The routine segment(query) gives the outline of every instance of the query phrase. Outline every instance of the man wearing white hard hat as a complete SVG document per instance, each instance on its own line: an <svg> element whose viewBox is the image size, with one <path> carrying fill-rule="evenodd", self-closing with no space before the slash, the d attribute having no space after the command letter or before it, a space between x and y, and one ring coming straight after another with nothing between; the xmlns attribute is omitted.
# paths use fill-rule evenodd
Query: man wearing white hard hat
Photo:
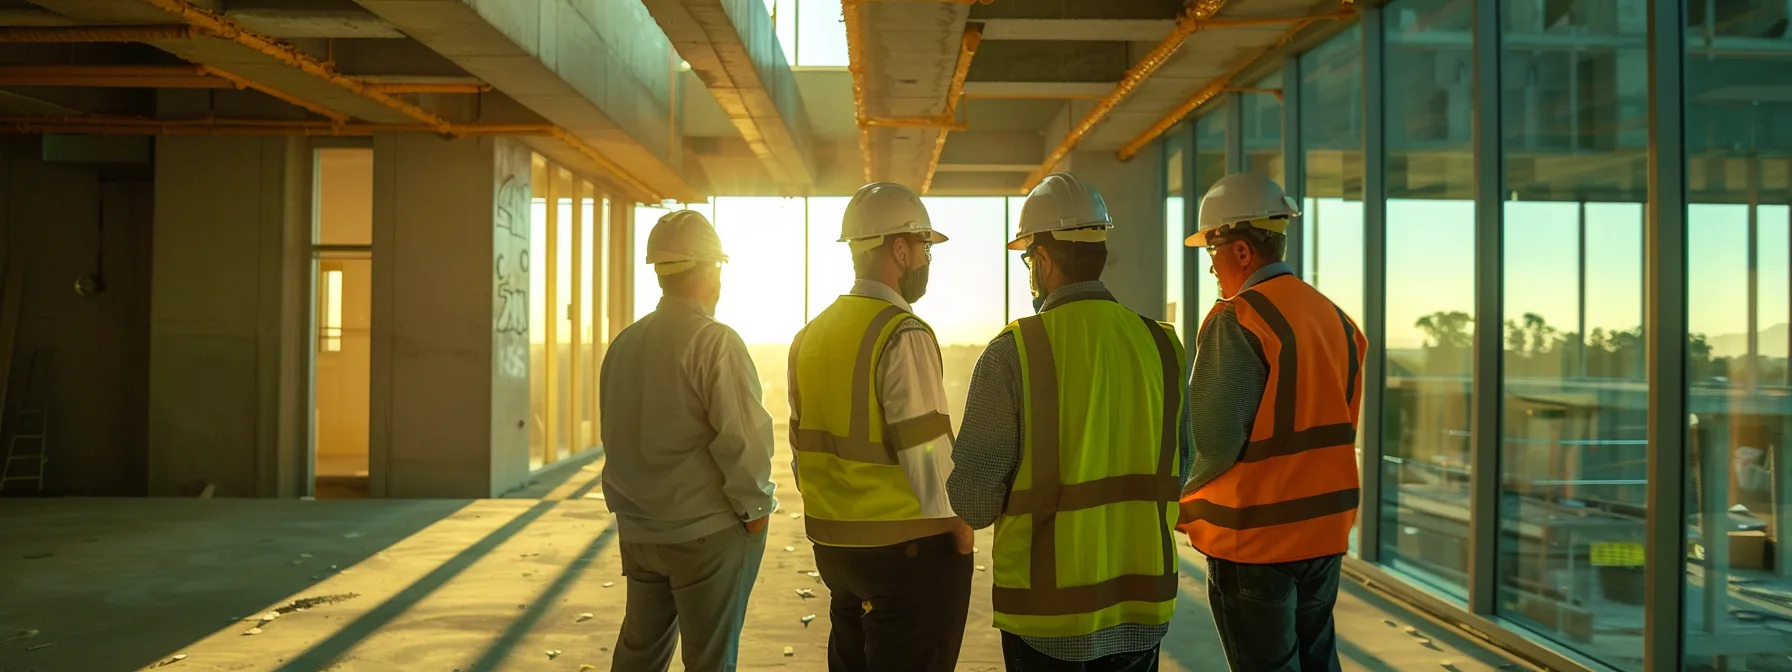
<svg viewBox="0 0 1792 672"><path fill-rule="evenodd" d="M1115 225L1098 190L1074 175L1055 172L1029 193L1011 249L1024 251L1038 313L1009 325L986 349L973 372L950 490L953 506L975 528L996 524L992 601L1008 670L1079 670L1117 672L1156 670L1160 643L1168 631L1178 593L1177 562L1172 538L1177 502L1190 462L1182 391L1186 357L1173 326L1142 316L1120 304L1099 279L1107 261L1106 235Z"/></svg>
<svg viewBox="0 0 1792 672"><path fill-rule="evenodd" d="M721 292L720 265L728 261L714 228L699 214L686 209L663 216L648 235L646 263L652 264L664 294L655 311L621 331L611 346L601 368L601 420L606 459L602 479L606 502L615 516L627 589L625 618L615 646L612 670L666 671L680 640L686 670L734 670L747 603L764 552L768 518L778 507L769 473L774 445L773 420L763 406L758 373L740 336L712 317Z"/></svg>
<svg viewBox="0 0 1792 672"><path fill-rule="evenodd" d="M1353 321L1336 305L1296 275L1283 260L1286 226L1300 213L1278 184L1254 174L1234 174L1217 181L1200 202L1197 231L1185 244L1208 249L1221 296L1204 323L1189 387L1196 463L1181 503L1180 528L1208 559L1207 584L1213 615L1233 671L1340 670L1332 616L1339 585L1341 557L1345 554L1358 505L1358 472L1355 442L1362 387L1361 372L1368 343Z"/></svg>
<svg viewBox="0 0 1792 672"><path fill-rule="evenodd" d="M830 593L829 669L835 671L948 671L955 668L967 615L973 561L971 531L953 512L944 487L952 468L953 438L943 383L941 354L933 332L913 312L912 304L926 293L931 246L948 240L933 228L925 207L911 190L893 183L873 183L860 189L845 209L841 239L849 248L857 278L849 293L840 297L799 332L790 350L790 428L797 484L804 500L806 532L813 543L817 568Z"/></svg>

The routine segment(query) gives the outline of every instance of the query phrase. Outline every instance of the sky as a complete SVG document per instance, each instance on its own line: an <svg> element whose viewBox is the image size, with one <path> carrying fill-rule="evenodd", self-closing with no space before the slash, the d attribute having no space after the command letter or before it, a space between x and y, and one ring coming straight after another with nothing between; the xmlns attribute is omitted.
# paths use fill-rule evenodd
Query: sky
<svg viewBox="0 0 1792 672"><path fill-rule="evenodd" d="M837 0L764 0L767 11L772 16L780 45L785 53L786 61L794 65L813 67L845 67L849 63L845 28L841 16L841 3Z"/></svg>
<svg viewBox="0 0 1792 672"><path fill-rule="evenodd" d="M848 199L725 198L692 207L713 219L733 260L724 268L725 288L718 318L736 328L749 343L785 344L806 322L852 285L851 265L837 227ZM935 225L953 240L935 247L929 294L915 306L947 345L983 345L1011 319L1032 313L1025 269L1015 253L1004 250L1023 198L924 198ZM1473 204L1468 201L1390 199L1388 207L1387 347L1397 350L1423 348L1426 336L1413 325L1422 317L1440 311L1473 312L1474 282ZM1580 317L1578 203L1513 201L1505 203L1505 320L1535 312L1562 333L1574 330ZM1746 289L1747 209L1741 205L1692 205L1690 320L1694 332L1714 337L1747 332ZM1642 322L1642 203L1587 203L1586 322L1588 330L1635 330ZM1315 245L1306 260L1317 286L1359 321L1362 308L1362 203L1337 199L1307 199ZM1792 264L1792 213L1785 205L1759 208L1759 329L1792 321ZM1179 197L1170 197L1165 239L1170 271L1166 289L1179 287L1180 255L1167 251L1180 226ZM637 314L646 314L658 301L658 289L649 267L637 270ZM645 233L666 209L644 207L637 211L637 258L644 256ZM1204 314L1214 294L1204 263L1199 269L1201 293L1194 308ZM1785 356L1786 343L1762 343L1764 354Z"/></svg>

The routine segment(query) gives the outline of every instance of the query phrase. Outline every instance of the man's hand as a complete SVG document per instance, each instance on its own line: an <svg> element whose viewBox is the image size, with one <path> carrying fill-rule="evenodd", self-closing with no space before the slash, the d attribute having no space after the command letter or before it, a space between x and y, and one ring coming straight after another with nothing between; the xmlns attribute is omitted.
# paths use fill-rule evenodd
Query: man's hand
<svg viewBox="0 0 1792 672"><path fill-rule="evenodd" d="M956 544L957 550L960 554L971 554L974 550L974 532L971 527L961 519L956 519L957 524L955 528L952 532Z"/></svg>
<svg viewBox="0 0 1792 672"><path fill-rule="evenodd" d="M748 534L757 534L766 530L771 516L767 515L744 523L744 527Z"/></svg>

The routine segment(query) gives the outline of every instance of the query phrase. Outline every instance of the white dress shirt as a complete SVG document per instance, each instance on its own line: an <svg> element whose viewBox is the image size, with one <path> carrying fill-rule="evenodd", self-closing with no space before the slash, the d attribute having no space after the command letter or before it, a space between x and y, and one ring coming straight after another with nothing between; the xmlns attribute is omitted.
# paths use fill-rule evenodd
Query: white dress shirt
<svg viewBox="0 0 1792 672"><path fill-rule="evenodd" d="M602 431L606 462L602 478L606 501L617 519L620 538L631 543L682 543L770 514L778 508L769 469L774 447L773 420L764 407L758 373L741 338L697 302L669 295L649 314L620 333L604 357L601 382Z"/></svg>
<svg viewBox="0 0 1792 672"><path fill-rule="evenodd" d="M881 404L886 426L932 414L949 416L940 352L936 339L918 320L910 319L899 325L885 347L879 370ZM897 457L920 504L924 518L955 518L947 491L947 482L952 470L953 437L949 430L923 444L899 452ZM884 300L912 314L912 306L891 288L877 281L859 279L848 295ZM791 402L793 417L799 407L793 388ZM798 426L794 416L790 424Z"/></svg>

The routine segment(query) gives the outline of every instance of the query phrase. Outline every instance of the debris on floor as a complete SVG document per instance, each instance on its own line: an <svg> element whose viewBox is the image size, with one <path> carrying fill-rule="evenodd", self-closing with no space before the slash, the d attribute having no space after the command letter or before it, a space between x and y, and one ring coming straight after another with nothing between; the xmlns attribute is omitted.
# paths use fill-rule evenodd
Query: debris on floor
<svg viewBox="0 0 1792 672"><path fill-rule="evenodd" d="M263 630L259 627L254 627L242 632L243 636L250 636L262 634Z"/></svg>
<svg viewBox="0 0 1792 672"><path fill-rule="evenodd" d="M795 589L795 591L798 596L803 599L810 599L815 598L814 589L810 588Z"/></svg>
<svg viewBox="0 0 1792 672"><path fill-rule="evenodd" d="M800 513L791 513L789 517L794 520L801 518L802 514Z"/></svg>
<svg viewBox="0 0 1792 672"><path fill-rule="evenodd" d="M553 660L557 659L562 653L562 651L557 649L550 649L545 652L548 659Z"/></svg>
<svg viewBox="0 0 1792 672"><path fill-rule="evenodd" d="M820 574L816 571L810 571L805 574L813 579L820 579Z"/></svg>
<svg viewBox="0 0 1792 672"><path fill-rule="evenodd" d="M1404 631L1409 635L1416 637L1421 636L1417 628L1412 626L1408 626Z"/></svg>
<svg viewBox="0 0 1792 672"><path fill-rule="evenodd" d="M343 534L342 537L346 539L352 539L359 538L364 536L362 532L358 531L351 531Z"/></svg>
<svg viewBox="0 0 1792 672"><path fill-rule="evenodd" d="M1390 619L1383 619L1383 623L1388 627L1398 627L1397 623Z"/></svg>
<svg viewBox="0 0 1792 672"><path fill-rule="evenodd" d="M806 628L810 623L816 619L816 614L809 614L802 617L801 621Z"/></svg>
<svg viewBox="0 0 1792 672"><path fill-rule="evenodd" d="M53 643L44 643L42 644L35 645L26 648L26 651L35 651L52 647L56 645Z"/></svg>
<svg viewBox="0 0 1792 672"><path fill-rule="evenodd" d="M793 552L797 549L796 548L795 546L787 546L783 548L787 552Z"/></svg>
<svg viewBox="0 0 1792 672"><path fill-rule="evenodd" d="M343 593L303 598L291 602L275 610L274 614L285 614L297 611L302 611L319 606L338 603L360 597L359 593Z"/></svg>
<svg viewBox="0 0 1792 672"><path fill-rule="evenodd" d="M298 557L304 559L309 559L315 556L310 553L300 553Z"/></svg>
<svg viewBox="0 0 1792 672"><path fill-rule="evenodd" d="M20 640L33 638L39 635L41 631L34 629L22 630L16 635L0 641L1 642L10 642Z"/></svg>
<svg viewBox="0 0 1792 672"><path fill-rule="evenodd" d="M594 619L594 614L588 612L582 613L577 616L575 622L581 623L590 620Z"/></svg>
<svg viewBox="0 0 1792 672"><path fill-rule="evenodd" d="M1453 672L1457 672L1458 668L1449 660L1444 660L1440 662L1440 666L1444 669Z"/></svg>
<svg viewBox="0 0 1792 672"><path fill-rule="evenodd" d="M38 552L34 553L30 553L22 556L23 559L28 560L48 559L49 558L54 557L54 553L50 552Z"/></svg>
<svg viewBox="0 0 1792 672"><path fill-rule="evenodd" d="M980 572L987 571L987 566L983 565L977 565L976 570Z"/></svg>
<svg viewBox="0 0 1792 672"><path fill-rule="evenodd" d="M587 664L581 664L578 672L585 672L588 670L594 672L599 669L595 665Z"/></svg>
<svg viewBox="0 0 1792 672"><path fill-rule="evenodd" d="M794 657L795 653L794 647L786 646L783 650L783 655L786 657Z"/></svg>
<svg viewBox="0 0 1792 672"><path fill-rule="evenodd" d="M605 588L609 588L615 586L614 582L605 582L602 587Z"/></svg>
<svg viewBox="0 0 1792 672"><path fill-rule="evenodd" d="M161 661L150 667L155 668L170 666L180 662L188 658L188 654L176 654L167 659Z"/></svg>

